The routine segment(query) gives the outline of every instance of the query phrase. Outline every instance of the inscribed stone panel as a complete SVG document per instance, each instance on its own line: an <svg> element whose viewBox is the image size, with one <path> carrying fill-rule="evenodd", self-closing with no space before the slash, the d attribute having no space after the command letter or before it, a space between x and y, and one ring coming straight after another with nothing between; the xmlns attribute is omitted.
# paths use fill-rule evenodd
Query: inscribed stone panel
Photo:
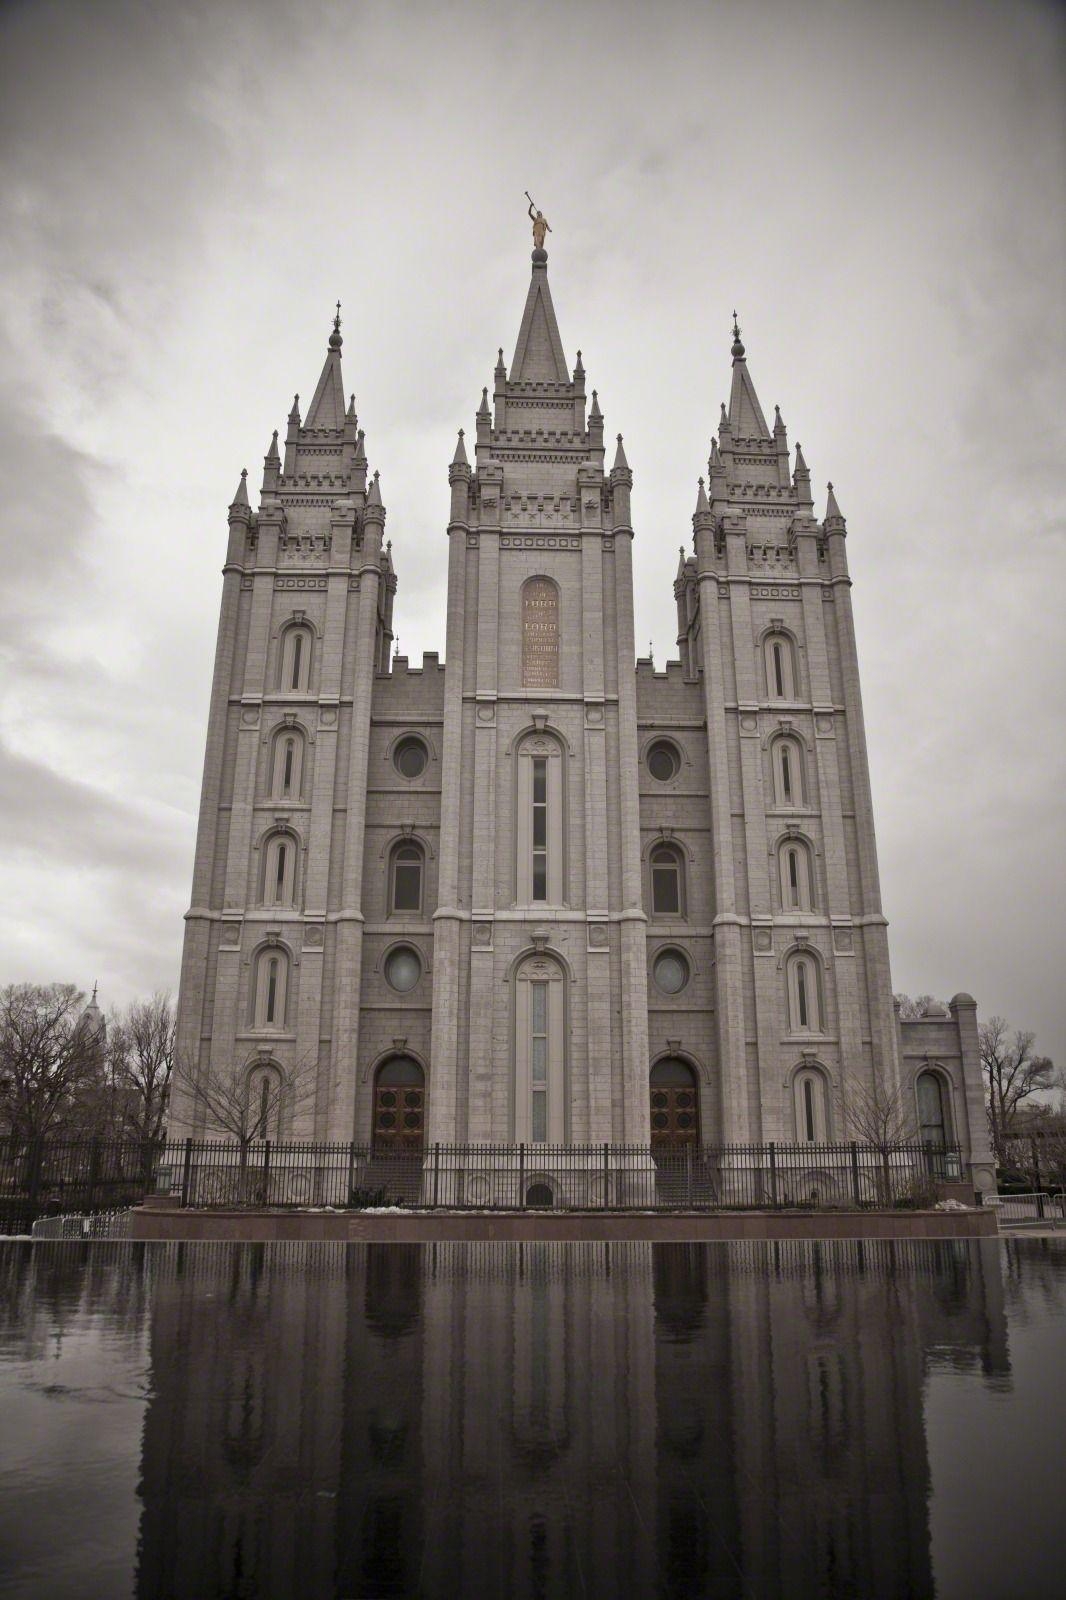
<svg viewBox="0 0 1066 1600"><path fill-rule="evenodd" d="M522 638L523 688L558 688L558 592L554 583L547 578L530 578L524 586L522 593Z"/></svg>

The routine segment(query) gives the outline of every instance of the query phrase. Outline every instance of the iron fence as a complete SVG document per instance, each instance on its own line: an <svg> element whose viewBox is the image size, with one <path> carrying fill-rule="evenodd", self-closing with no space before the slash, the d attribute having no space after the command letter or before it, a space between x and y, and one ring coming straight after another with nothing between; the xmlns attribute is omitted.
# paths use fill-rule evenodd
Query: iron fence
<svg viewBox="0 0 1066 1600"><path fill-rule="evenodd" d="M157 1169L163 1146L158 1143L115 1139L27 1140L8 1135L0 1138L0 1233L27 1232L34 1221L42 1216L121 1209L137 1203L155 1189Z"/></svg>
<svg viewBox="0 0 1066 1600"><path fill-rule="evenodd" d="M361 1143L184 1140L156 1145L97 1140L28 1144L0 1139L0 1229L19 1231L43 1215L120 1209L152 1194L170 1197L185 1207L384 1208L629 1210L896 1207L932 1203L939 1184L963 1179L960 1150L925 1144L896 1144L882 1148L857 1143L646 1146L635 1144L434 1144L419 1150L387 1150Z"/></svg>

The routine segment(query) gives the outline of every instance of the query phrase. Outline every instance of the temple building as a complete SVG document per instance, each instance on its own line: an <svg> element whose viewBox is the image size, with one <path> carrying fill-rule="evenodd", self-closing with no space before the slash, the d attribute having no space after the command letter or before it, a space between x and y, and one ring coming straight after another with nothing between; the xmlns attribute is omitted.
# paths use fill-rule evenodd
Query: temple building
<svg viewBox="0 0 1066 1600"><path fill-rule="evenodd" d="M903 1022L894 1006L879 876L843 518L832 489L819 515L802 449L790 449L779 410L768 424L734 319L730 400L722 406L674 583L680 658L657 670L634 650L631 468L620 435L608 442L598 395L564 353L543 248L537 248L512 359L500 355L468 440L461 429L451 465L446 663L429 653L418 668L392 650L396 575L378 472L369 473L364 434L342 382L339 313L310 406L293 405L283 443L273 435L256 510L243 473L232 505L179 1007L179 1054L195 1073L241 1067L269 1115L269 1136L367 1141L389 1150L460 1141L537 1144L826 1142L858 1137L854 1105L893 1096L916 1138L960 1149L969 1179L992 1185L973 999L958 993L943 1015ZM211 1133L193 1094L177 1093L171 1133Z"/></svg>

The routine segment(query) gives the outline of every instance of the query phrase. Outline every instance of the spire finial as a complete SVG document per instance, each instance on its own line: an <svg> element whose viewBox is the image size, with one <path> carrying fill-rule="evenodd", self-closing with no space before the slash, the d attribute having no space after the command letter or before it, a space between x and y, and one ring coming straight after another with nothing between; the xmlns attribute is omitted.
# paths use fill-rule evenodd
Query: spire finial
<svg viewBox="0 0 1066 1600"><path fill-rule="evenodd" d="M97 1001L98 980L94 980L92 995L91 1004L95 1005Z"/></svg>
<svg viewBox="0 0 1066 1600"><path fill-rule="evenodd" d="M340 332L341 320L340 314L341 306L339 299L336 303L336 313L333 324L333 331L330 336L328 343L330 349L338 350L342 347L343 340Z"/></svg>
<svg viewBox="0 0 1066 1600"><path fill-rule="evenodd" d="M740 337L740 331L736 309L733 310L733 343L731 349L731 353L734 359L743 359L745 354L745 348Z"/></svg>

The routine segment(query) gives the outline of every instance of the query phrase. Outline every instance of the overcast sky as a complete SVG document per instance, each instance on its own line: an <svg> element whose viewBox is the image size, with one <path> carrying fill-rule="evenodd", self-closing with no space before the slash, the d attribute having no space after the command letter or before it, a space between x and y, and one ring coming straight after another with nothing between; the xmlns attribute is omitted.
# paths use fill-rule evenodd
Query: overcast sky
<svg viewBox="0 0 1066 1600"><path fill-rule="evenodd" d="M764 410L780 404L792 444L802 441L821 510L828 478L846 515L883 882L897 990L975 993L983 1015L1001 1011L1066 1062L1063 419L1065 70L1062 8L1029 3L861 2L454 5L9 3L0 11L0 372L3 580L0 806L4 809L0 980L99 980L105 1005L176 982L192 859L228 506L243 465L256 487L272 428L283 428L294 390L311 398L337 297L343 302L344 364L383 490L399 579L395 622L404 654L444 648L448 460L503 346L510 359L529 278L527 187L551 221L549 275L568 359L580 348L611 433L622 430L635 478L637 641L661 664L676 651L672 580L728 379L733 305Z"/></svg>

